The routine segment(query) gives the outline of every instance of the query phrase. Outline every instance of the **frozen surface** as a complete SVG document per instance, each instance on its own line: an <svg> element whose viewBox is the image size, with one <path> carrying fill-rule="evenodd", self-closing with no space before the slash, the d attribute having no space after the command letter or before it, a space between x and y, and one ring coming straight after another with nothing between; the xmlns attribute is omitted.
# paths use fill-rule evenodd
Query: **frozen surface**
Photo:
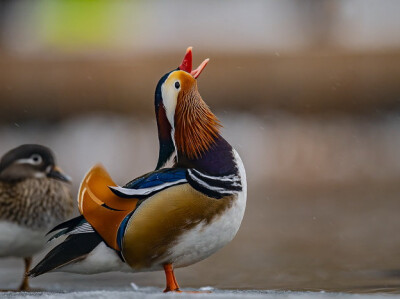
<svg viewBox="0 0 400 299"><path fill-rule="evenodd" d="M150 288L144 288L134 291L127 290L123 291L88 291L64 293L50 292L24 293L16 293L8 292L0 295L3 298L45 298L49 299L56 298L70 299L75 298L127 298L132 299L139 298L143 299L164 298L215 298L219 299L232 298L246 298L250 299L265 298L269 299L280 298L290 299L317 298L326 299L335 298L339 299L346 298L366 298L370 299L379 298L400 298L400 295L376 294L356 294L336 293L314 292L302 292L280 291L258 291L254 290L246 291L224 290L214 290L213 293L199 293L167 294L162 293L162 289Z"/></svg>

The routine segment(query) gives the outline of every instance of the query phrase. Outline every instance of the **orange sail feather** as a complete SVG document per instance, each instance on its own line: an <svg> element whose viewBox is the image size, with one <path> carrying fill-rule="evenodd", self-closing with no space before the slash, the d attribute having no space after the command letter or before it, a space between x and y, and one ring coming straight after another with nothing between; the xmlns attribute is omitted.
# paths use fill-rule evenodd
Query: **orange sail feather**
<svg viewBox="0 0 400 299"><path fill-rule="evenodd" d="M87 173L80 186L78 198L78 204L80 212L85 218L100 235L109 246L120 251L117 241L117 236L120 225L124 218L136 208L138 200L134 198L130 199L121 198L114 194L108 187L111 186L117 186L102 165L97 164Z"/></svg>

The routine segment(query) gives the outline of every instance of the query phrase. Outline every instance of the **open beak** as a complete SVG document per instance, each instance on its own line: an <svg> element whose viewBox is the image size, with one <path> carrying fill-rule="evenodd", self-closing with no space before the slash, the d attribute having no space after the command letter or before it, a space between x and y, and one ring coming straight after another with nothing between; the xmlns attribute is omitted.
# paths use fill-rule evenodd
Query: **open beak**
<svg viewBox="0 0 400 299"><path fill-rule="evenodd" d="M63 172L59 167L55 166L50 171L47 176L51 178L59 180L64 182L71 183L72 180L71 177L64 173Z"/></svg>
<svg viewBox="0 0 400 299"><path fill-rule="evenodd" d="M197 79L209 61L209 59L208 58L203 61L199 66L199 67L194 70L192 70L192 47L188 47L184 58L181 64L178 68L180 70L185 71L189 73L196 79Z"/></svg>

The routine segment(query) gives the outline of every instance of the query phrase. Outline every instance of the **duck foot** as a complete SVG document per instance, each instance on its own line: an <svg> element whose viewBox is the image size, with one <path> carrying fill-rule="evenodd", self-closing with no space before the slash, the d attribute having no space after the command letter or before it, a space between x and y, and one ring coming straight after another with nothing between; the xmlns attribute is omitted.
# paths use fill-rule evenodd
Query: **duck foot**
<svg viewBox="0 0 400 299"><path fill-rule="evenodd" d="M32 257L26 257L28 258L24 258L25 268L25 275L24 276L21 284L17 290L8 290L6 291L19 292L40 292L45 290L32 288L29 285L29 279L27 275L26 274L29 270L32 262Z"/></svg>
<svg viewBox="0 0 400 299"><path fill-rule="evenodd" d="M211 293L211 291L181 291L175 277L172 264L166 264L165 266L164 264L164 269L166 277L166 287L164 291L162 292L166 293L168 292L181 293Z"/></svg>
<svg viewBox="0 0 400 299"><path fill-rule="evenodd" d="M164 264L164 269L166 277L166 287L164 291L164 293L169 292L174 292L178 293L182 292L180 289L175 277L172 264L166 264L165 266Z"/></svg>
<svg viewBox="0 0 400 299"><path fill-rule="evenodd" d="M30 290L29 281L28 276L25 274L29 271L32 261L32 257L26 257L25 259L24 257L25 269L23 280L18 290L21 291L26 291L26 292Z"/></svg>

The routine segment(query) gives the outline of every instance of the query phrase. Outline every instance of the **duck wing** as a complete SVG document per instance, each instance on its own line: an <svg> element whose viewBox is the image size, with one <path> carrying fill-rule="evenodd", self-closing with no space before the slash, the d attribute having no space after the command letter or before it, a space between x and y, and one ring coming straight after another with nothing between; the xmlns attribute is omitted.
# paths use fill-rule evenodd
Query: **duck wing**
<svg viewBox="0 0 400 299"><path fill-rule="evenodd" d="M116 250L120 251L124 229L128 221L140 202L167 188L181 184L187 183L186 174L186 170L177 168L166 168L148 173L130 182L123 187L117 186L102 165L95 165L88 173L83 180L80 187L78 199L78 205L81 213L86 220L103 239L106 244Z"/></svg>

